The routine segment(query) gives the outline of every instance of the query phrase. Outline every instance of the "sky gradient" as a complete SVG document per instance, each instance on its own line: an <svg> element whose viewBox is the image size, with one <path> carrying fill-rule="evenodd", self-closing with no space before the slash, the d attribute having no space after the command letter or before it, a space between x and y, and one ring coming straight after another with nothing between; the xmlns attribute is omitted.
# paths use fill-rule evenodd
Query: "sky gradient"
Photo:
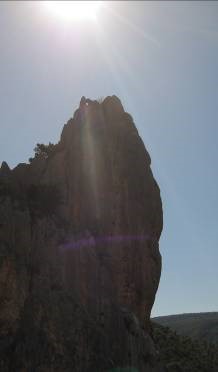
<svg viewBox="0 0 218 372"><path fill-rule="evenodd" d="M94 99L114 94L120 98L126 111L131 114L152 160L152 170L161 190L164 214L164 229L161 237L160 248L163 260L162 276L153 311L153 316L189 312L218 311L218 289L217 285L218 271L218 200L217 196L218 184L217 162L218 158L218 2L178 2L103 2L96 21L90 20L66 22L50 13L41 2L0 1L0 114L0 161L6 160L12 168L19 162L27 162L37 142L57 142L64 124L72 116L82 95Z"/></svg>

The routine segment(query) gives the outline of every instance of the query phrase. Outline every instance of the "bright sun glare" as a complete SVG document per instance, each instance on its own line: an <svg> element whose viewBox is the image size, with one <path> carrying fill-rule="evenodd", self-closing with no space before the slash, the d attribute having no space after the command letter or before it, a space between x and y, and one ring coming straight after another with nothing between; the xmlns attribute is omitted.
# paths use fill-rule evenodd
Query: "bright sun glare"
<svg viewBox="0 0 218 372"><path fill-rule="evenodd" d="M99 8L101 4L101 1L45 1L44 3L49 10L57 16L67 21L72 20L90 19L95 20L97 17L97 13Z"/></svg>

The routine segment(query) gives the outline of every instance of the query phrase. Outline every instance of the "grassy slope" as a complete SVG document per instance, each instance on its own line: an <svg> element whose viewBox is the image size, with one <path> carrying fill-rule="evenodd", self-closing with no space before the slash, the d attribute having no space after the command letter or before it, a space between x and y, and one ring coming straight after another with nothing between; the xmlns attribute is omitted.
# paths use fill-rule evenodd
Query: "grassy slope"
<svg viewBox="0 0 218 372"><path fill-rule="evenodd" d="M204 340L210 342L218 342L218 312L212 312L210 313L203 313L185 314L165 316L153 318L153 322L154 321L164 326L170 327L171 329L175 330L178 334L191 337L194 339Z"/></svg>

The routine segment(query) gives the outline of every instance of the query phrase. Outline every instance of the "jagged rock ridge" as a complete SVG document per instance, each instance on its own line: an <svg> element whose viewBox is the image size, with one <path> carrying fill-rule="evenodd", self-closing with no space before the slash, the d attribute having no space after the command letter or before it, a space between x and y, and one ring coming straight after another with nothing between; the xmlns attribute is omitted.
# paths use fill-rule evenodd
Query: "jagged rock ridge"
<svg viewBox="0 0 218 372"><path fill-rule="evenodd" d="M160 371L155 348L150 335L149 319L160 277L161 263L158 242L162 228L162 209L159 189L153 177L150 167L150 158L138 133L131 116L125 112L120 100L115 96L105 98L102 103L82 98L79 107L63 129L60 141L49 156L38 156L29 164L20 164L12 170L3 162L0 172L0 333L1 370L6 371L46 371L111 372L118 368L130 368L135 371Z"/></svg>

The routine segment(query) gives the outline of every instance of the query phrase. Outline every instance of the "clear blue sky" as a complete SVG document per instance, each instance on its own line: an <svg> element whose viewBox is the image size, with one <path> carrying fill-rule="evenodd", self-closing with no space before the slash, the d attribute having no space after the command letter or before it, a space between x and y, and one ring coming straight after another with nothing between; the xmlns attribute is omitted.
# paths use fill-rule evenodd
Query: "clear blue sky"
<svg viewBox="0 0 218 372"><path fill-rule="evenodd" d="M164 211L164 228L160 243L163 260L162 276L152 315L159 315L188 312L218 311L218 168L218 2L194 2L105 2L99 11L96 22L89 20L66 22L49 12L41 2L0 2L0 7L0 124L0 160L6 160L12 168L19 162L25 162L33 153L36 142L57 142L63 125L73 114L82 95L93 99L114 94L120 97L126 110L131 113L141 136L152 158L152 170L160 186Z"/></svg>

